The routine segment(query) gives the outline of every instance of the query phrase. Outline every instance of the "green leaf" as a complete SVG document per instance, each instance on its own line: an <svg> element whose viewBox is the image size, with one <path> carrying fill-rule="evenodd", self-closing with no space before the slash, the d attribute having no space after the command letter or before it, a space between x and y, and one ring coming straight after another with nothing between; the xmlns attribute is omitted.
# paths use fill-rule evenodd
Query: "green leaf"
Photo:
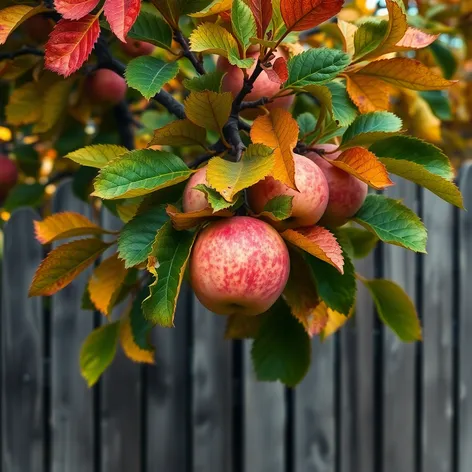
<svg viewBox="0 0 472 472"><path fill-rule="evenodd" d="M242 47L243 51L247 50L251 43L250 38L257 36L257 28L255 20L250 8L245 4L243 0L233 0L232 8L231 12L232 30Z"/></svg>
<svg viewBox="0 0 472 472"><path fill-rule="evenodd" d="M355 303L357 287L355 277L355 269L346 251L347 244L342 241L342 237L340 233L336 233L337 239L341 246L344 260L344 273L342 274L334 267L323 261L305 252L305 258L311 268L315 278L318 294L328 307L342 314L348 316L352 307Z"/></svg>
<svg viewBox="0 0 472 472"><path fill-rule="evenodd" d="M398 201L381 195L372 195L368 195L362 207L353 218L358 223L375 234L384 242L404 247L417 252L426 252L426 244L427 236L426 229L418 216L411 210Z"/></svg>
<svg viewBox="0 0 472 472"><path fill-rule="evenodd" d="M362 259L369 255L371 251L375 248L378 242L377 236L371 232L360 228L352 227L344 227L338 229L338 233L342 235L345 240L349 241L349 249L353 258Z"/></svg>
<svg viewBox="0 0 472 472"><path fill-rule="evenodd" d="M375 303L380 318L403 342L413 342L421 339L421 326L413 303L409 297L400 286L392 281L383 279L371 280L361 279L371 294Z"/></svg>
<svg viewBox="0 0 472 472"><path fill-rule="evenodd" d="M102 168L109 164L111 161L124 154L129 151L125 147L116 145L102 144L93 145L82 148L68 154L65 157L81 165L96 168Z"/></svg>
<svg viewBox="0 0 472 472"><path fill-rule="evenodd" d="M353 59L357 59L375 50L382 42L388 30L388 21L383 21L379 22L373 21L366 21L360 25L354 35L354 39L355 53Z"/></svg>
<svg viewBox="0 0 472 472"><path fill-rule="evenodd" d="M316 119L311 112L305 112L297 117L297 121L299 128L299 139L308 134L314 131L316 124Z"/></svg>
<svg viewBox="0 0 472 472"><path fill-rule="evenodd" d="M355 119L358 113L356 108L349 97L345 86L339 82L331 82L326 84L326 87L331 91L333 114L335 119L342 127L350 125Z"/></svg>
<svg viewBox="0 0 472 472"><path fill-rule="evenodd" d="M40 205L44 196L45 186L36 182L32 184L17 184L9 193L7 198L3 204L3 208L10 213L15 209L26 206L35 207Z"/></svg>
<svg viewBox="0 0 472 472"><path fill-rule="evenodd" d="M197 92L206 90L215 92L220 94L223 79L226 73L217 70L212 72L207 72L206 74L189 79L185 79L183 82L184 87L191 91L195 91Z"/></svg>
<svg viewBox="0 0 472 472"><path fill-rule="evenodd" d="M204 193L207 199L209 204L213 210L215 212L233 207L237 207L244 203L244 199L242 195L236 201L236 203L232 202L228 202L214 189L203 184L198 184L193 188Z"/></svg>
<svg viewBox="0 0 472 472"><path fill-rule="evenodd" d="M95 191L93 195L106 199L112 199L134 197L148 194L160 189L168 187L188 179L192 172L180 158L168 152L145 149L128 152L102 169L95 181Z"/></svg>
<svg viewBox="0 0 472 472"><path fill-rule="evenodd" d="M323 84L333 79L349 65L350 61L350 57L342 51L324 48L318 48L316 49L311 49L293 57L288 61L289 78L285 84L285 88L292 87L302 87L312 84Z"/></svg>
<svg viewBox="0 0 472 472"><path fill-rule="evenodd" d="M173 327L174 316L178 297L184 273L197 232L182 231L178 231L173 228L171 222L167 222L158 232L151 253L151 257L155 257L157 264L155 271L156 280L150 287L150 294L144 301L142 305L145 318L162 326L169 327Z"/></svg>
<svg viewBox="0 0 472 472"><path fill-rule="evenodd" d="M132 28L128 33L128 37L137 40L147 42L166 49L170 49L172 42L172 31L168 24L163 19L156 15L142 10Z"/></svg>
<svg viewBox="0 0 472 472"><path fill-rule="evenodd" d="M292 204L293 196L280 195L275 197L268 201L264 207L263 211L260 215L268 215L271 219L280 220L284 220L290 217L292 213Z"/></svg>
<svg viewBox="0 0 472 472"><path fill-rule="evenodd" d="M142 308L142 304L148 293L148 288L144 287L138 294L133 303L130 313L130 320L131 332L135 344L141 349L150 352L153 356L155 350L149 341L149 335L154 325L148 320L144 316Z"/></svg>
<svg viewBox="0 0 472 472"><path fill-rule="evenodd" d="M333 116L332 97L330 89L323 85L316 85L312 84L304 87L304 90L316 99L319 104L321 109L321 113L329 113L330 116Z"/></svg>
<svg viewBox="0 0 472 472"><path fill-rule="evenodd" d="M450 104L450 100L448 95L445 91L437 90L433 90L429 91L420 91L419 94L428 104L433 112L440 120L447 121L452 119L452 112Z"/></svg>
<svg viewBox="0 0 472 472"><path fill-rule="evenodd" d="M254 340L251 352L253 364L257 378L261 381L280 381L290 387L294 387L303 379L307 372L311 361L311 345L310 340L301 323L291 314L290 309L283 300L279 299L268 312Z"/></svg>
<svg viewBox="0 0 472 472"><path fill-rule="evenodd" d="M454 172L450 162L446 155L437 147L432 144L410 136L395 136L376 142L368 149L375 154L378 158L384 158L397 159L403 162L408 161L414 162L422 166L431 173L451 181L454 177Z"/></svg>
<svg viewBox="0 0 472 472"><path fill-rule="evenodd" d="M457 69L458 65L457 59L452 52L451 48L445 45L441 41L436 41L428 47L431 51L436 62L442 70L445 79L451 79L454 75Z"/></svg>
<svg viewBox="0 0 472 472"><path fill-rule="evenodd" d="M151 56L143 56L134 59L129 62L126 69L125 76L127 82L129 86L137 90L148 100L158 93L164 85L175 77L179 70L178 62L166 62Z"/></svg>
<svg viewBox="0 0 472 472"><path fill-rule="evenodd" d="M388 137L390 133L395 133L400 131L402 127L402 122L400 118L389 112L382 111L363 114L357 117L351 125L347 129L343 136L340 148L345 149L349 147L359 146L363 146Z"/></svg>
<svg viewBox="0 0 472 472"><path fill-rule="evenodd" d="M89 387L95 384L106 369L112 362L115 356L119 332L119 321L107 324L96 329L88 336L82 346L80 354L80 368L82 376L86 381Z"/></svg>
<svg viewBox="0 0 472 472"><path fill-rule="evenodd" d="M129 268L145 262L150 254L157 233L169 219L165 209L165 205L159 205L139 214L133 219L125 225L121 231L118 243L118 247L119 257L125 261L125 267Z"/></svg>

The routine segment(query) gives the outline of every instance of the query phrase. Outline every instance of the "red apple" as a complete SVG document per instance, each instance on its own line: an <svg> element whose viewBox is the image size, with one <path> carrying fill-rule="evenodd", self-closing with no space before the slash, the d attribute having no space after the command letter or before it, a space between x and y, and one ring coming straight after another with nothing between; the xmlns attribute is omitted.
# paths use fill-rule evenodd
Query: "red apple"
<svg viewBox="0 0 472 472"><path fill-rule="evenodd" d="M241 216L223 219L209 225L198 235L190 260L190 282L197 297L203 305L214 313L228 315L234 314L245 315L258 315L268 310L280 296L286 284L289 275L290 265L288 250L283 240L276 230L266 223L255 218Z"/></svg>
<svg viewBox="0 0 472 472"><path fill-rule="evenodd" d="M317 223L324 214L328 201L329 195L328 184L322 171L315 163L303 156L294 153L295 173L295 181L298 191L292 189L281 182L269 176L248 189L247 195L250 206L257 213L261 213L268 201L279 195L293 196L292 203L292 214L290 218L279 223L275 226L280 229L292 228L306 226L311 226Z"/></svg>
<svg viewBox="0 0 472 472"><path fill-rule="evenodd" d="M141 41L127 37L126 39L126 43L120 43L120 47L124 53L133 58L152 54L156 47L152 44L147 42Z"/></svg>
<svg viewBox="0 0 472 472"><path fill-rule="evenodd" d="M226 58L220 57L217 63L217 69L226 72L222 84L222 90L226 92L231 92L234 97L239 93L242 87L244 78L242 70L238 67L230 64ZM265 72L262 72L255 82L252 90L245 98L246 101L252 101L257 100L263 97L272 97L280 91L280 85L270 80ZM289 109L293 103L294 99L293 95L290 96L277 98L273 102L266 105L269 110L273 108L282 108ZM242 114L246 117L252 119L258 116L258 110L247 110ZM257 59L260 51L248 51L247 57L251 57ZM275 58L287 56L281 51L276 51ZM247 70L249 75L254 71L255 64Z"/></svg>
<svg viewBox="0 0 472 472"><path fill-rule="evenodd" d="M194 189L194 187L200 184L208 185L206 178L207 166L201 168L195 173L192 176L188 181L184 190L182 203L184 212L189 212L202 210L208 207L209 205L207 198L204 193L198 190Z"/></svg>
<svg viewBox="0 0 472 472"><path fill-rule="evenodd" d="M368 185L346 172L332 165L325 159L315 152L306 155L321 168L327 180L329 188L329 201L324 215L321 222L326 225L335 227L344 225L361 207L365 200L368 190ZM321 150L327 152L331 152L335 150L337 146L330 144L316 146ZM341 153L337 152L331 154L323 154L327 159L332 160L336 159Z"/></svg>
<svg viewBox="0 0 472 472"><path fill-rule="evenodd" d="M92 74L88 79L88 84L87 84L90 95L96 102L104 104L117 104L126 97L127 86L125 80L119 75L108 69L99 69Z"/></svg>
<svg viewBox="0 0 472 472"><path fill-rule="evenodd" d="M8 194L10 190L14 187L17 182L18 178L18 170L16 164L5 155L0 155L0 202L4 200Z"/></svg>

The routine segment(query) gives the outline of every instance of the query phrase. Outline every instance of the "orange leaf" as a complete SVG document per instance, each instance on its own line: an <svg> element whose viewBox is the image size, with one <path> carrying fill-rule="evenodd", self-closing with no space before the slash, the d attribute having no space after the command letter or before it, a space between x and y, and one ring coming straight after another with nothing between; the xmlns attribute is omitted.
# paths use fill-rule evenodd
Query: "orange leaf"
<svg viewBox="0 0 472 472"><path fill-rule="evenodd" d="M38 268L33 279L29 292L29 296L50 296L62 289L74 280L79 274L93 263L110 245L96 238L89 238L75 241L62 245L51 251Z"/></svg>
<svg viewBox="0 0 472 472"><path fill-rule="evenodd" d="M286 230L281 234L283 238L301 249L333 266L341 273L343 273L344 260L341 247L332 233L323 227L319 226L312 226L314 227L299 228L295 230L290 229Z"/></svg>
<svg viewBox="0 0 472 472"><path fill-rule="evenodd" d="M62 15L65 19L76 20L81 18L90 13L98 4L99 0L55 0L54 4L56 11Z"/></svg>
<svg viewBox="0 0 472 472"><path fill-rule="evenodd" d="M268 26L271 21L273 13L272 0L249 0L249 6L252 12L256 22L257 28L257 32L258 38L263 39Z"/></svg>
<svg viewBox="0 0 472 472"><path fill-rule="evenodd" d="M317 335L323 332L326 327L328 323L330 318L329 313L330 309L326 305L324 302L320 302L308 315L303 323L307 333L311 336Z"/></svg>
<svg viewBox="0 0 472 472"><path fill-rule="evenodd" d="M266 68L264 67L265 72L270 80L278 84L282 84L287 81L288 77L288 71L287 62L284 57L278 57L274 62L273 67Z"/></svg>
<svg viewBox="0 0 472 472"><path fill-rule="evenodd" d="M400 58L385 59L372 62L357 72L362 75L373 76L397 86L419 91L428 90L440 90L453 85L458 81L453 81L447 80L434 73L427 67L420 62L413 59Z"/></svg>
<svg viewBox="0 0 472 472"><path fill-rule="evenodd" d="M52 215L41 221L34 221L36 238L41 244L45 244L62 239L78 236L98 234L103 234L108 232L92 222L87 218L80 214L72 212L64 212Z"/></svg>
<svg viewBox="0 0 472 472"><path fill-rule="evenodd" d="M24 5L13 5L0 10L0 45L4 44L10 34L25 21L31 17L48 10L47 8L41 5L35 7Z"/></svg>
<svg viewBox="0 0 472 472"><path fill-rule="evenodd" d="M281 14L288 31L303 31L315 27L336 15L342 8L344 1L340 0L281 0L280 3Z"/></svg>
<svg viewBox="0 0 472 472"><path fill-rule="evenodd" d="M189 212L180 212L175 206L168 204L166 208L167 213L171 219L173 225L176 230L185 230L196 227L206 221L220 217L230 217L234 215L230 210L221 210L215 213L213 211L210 207L200 210Z"/></svg>
<svg viewBox="0 0 472 472"><path fill-rule="evenodd" d="M353 147L341 153L339 157L333 160L328 160L329 163L349 173L369 185L375 189L379 190L395 184L390 180L389 175L385 167L377 158L373 153L362 147Z"/></svg>
<svg viewBox="0 0 472 472"><path fill-rule="evenodd" d="M127 274L127 270L123 261L118 258L118 254L115 254L102 262L94 271L89 282L88 289L91 301L100 312L107 316L109 316L121 289L123 283Z"/></svg>
<svg viewBox="0 0 472 472"><path fill-rule="evenodd" d="M141 6L141 0L106 0L104 8L104 12L108 22L113 32L122 42L126 42L126 36L129 31L135 22L139 14Z"/></svg>
<svg viewBox="0 0 472 472"><path fill-rule="evenodd" d="M359 109L361 113L367 113L382 110L388 110L389 106L389 95L390 87L384 82L373 77L366 76L359 74L354 74L347 77L347 90L351 99Z"/></svg>
<svg viewBox="0 0 472 472"><path fill-rule="evenodd" d="M148 349L144 349L137 344L134 339L133 334L130 314L121 319L119 335L121 345L127 357L136 362L154 364L155 362L154 356L156 351L152 348Z"/></svg>
<svg viewBox="0 0 472 472"><path fill-rule="evenodd" d="M439 34L435 34L435 35L424 32L415 28L409 27L406 32L402 39L395 45L395 49L399 51L403 50L414 49L419 49L424 48L428 46L434 42L439 36Z"/></svg>
<svg viewBox="0 0 472 472"><path fill-rule="evenodd" d="M50 36L45 49L45 67L63 76L69 76L80 68L89 56L100 33L99 21L97 16L88 14L80 20L74 21L61 19L56 25Z"/></svg>
<svg viewBox="0 0 472 472"><path fill-rule="evenodd" d="M255 143L264 144L274 149L274 156L275 164L272 171L272 176L291 188L296 189L295 178L295 167L293 157L293 150L297 143L299 130L297 123L289 112L281 108L272 109L271 114L258 117L254 122L250 132L251 140Z"/></svg>
<svg viewBox="0 0 472 472"><path fill-rule="evenodd" d="M327 307L324 302L320 305L324 305L328 319L326 324L320 334L321 339L324 340L333 334L341 328L352 316L355 309L354 305L348 315L346 316L332 309Z"/></svg>

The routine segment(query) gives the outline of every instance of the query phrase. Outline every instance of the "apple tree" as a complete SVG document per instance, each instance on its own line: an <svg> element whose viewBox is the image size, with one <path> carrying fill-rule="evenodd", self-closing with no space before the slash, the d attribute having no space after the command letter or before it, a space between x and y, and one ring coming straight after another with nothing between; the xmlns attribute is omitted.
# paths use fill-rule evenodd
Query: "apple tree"
<svg viewBox="0 0 472 472"><path fill-rule="evenodd" d="M382 279L370 280L355 271L353 260L367 256L380 241L420 253L426 250L426 227L412 210L381 192L393 184L392 174L421 185L451 204L462 208L462 198L453 181L454 171L448 159L437 146L411 135L400 117L392 112L392 96L447 89L456 83L413 58L436 41L439 35L427 32L427 25L411 25L402 0L386 0L385 15L344 15L343 0L58 0L32 4L0 1L1 78L7 83L2 111L5 129L12 134L0 162L0 178L8 212L20 204L41 204L45 210L55 183L71 175L77 195L91 204L97 216L102 206L123 220L120 232L109 231L94 220L72 212L53 214L36 223L36 238L45 245L68 239L47 254L32 282L29 296L50 296L65 287L86 268L97 264L84 293L84 307L102 312L109 322L92 332L83 345L80 358L82 374L92 386L113 359L118 343L134 362L154 362L154 348L149 342L150 330L180 325L174 317L181 284L186 277L198 298L210 311L227 317L226 337L234 339L253 338L252 358L257 378L293 386L302 380L310 363L310 336L329 337L354 315L357 280L370 291L380 318L405 343L421 339L421 328L413 303L396 283ZM114 305L127 299L129 307L121 319L110 319Z"/></svg>

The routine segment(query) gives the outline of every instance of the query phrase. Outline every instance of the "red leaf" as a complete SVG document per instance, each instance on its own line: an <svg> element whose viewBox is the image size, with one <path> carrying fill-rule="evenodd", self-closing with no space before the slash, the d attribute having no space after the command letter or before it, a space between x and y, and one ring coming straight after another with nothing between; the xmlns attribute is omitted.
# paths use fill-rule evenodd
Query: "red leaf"
<svg viewBox="0 0 472 472"><path fill-rule="evenodd" d="M271 68L264 68L265 72L266 72L269 79L273 82L279 84L283 84L288 78L288 70L286 58L280 57L275 60L275 61Z"/></svg>
<svg viewBox="0 0 472 472"><path fill-rule="evenodd" d="M55 0L55 9L66 19L76 20L82 18L86 15L90 13L98 4L99 0Z"/></svg>
<svg viewBox="0 0 472 472"><path fill-rule="evenodd" d="M342 8L344 0L281 0L280 6L282 16L288 31L303 31L315 27L336 15Z"/></svg>
<svg viewBox="0 0 472 472"><path fill-rule="evenodd" d="M76 21L61 19L54 28L46 45L45 56L45 64L46 68L61 75L68 76L79 69L89 56L100 33L100 29L98 17L89 14L83 18Z"/></svg>
<svg viewBox="0 0 472 472"><path fill-rule="evenodd" d="M104 10L105 15L110 26L113 32L122 42L126 42L126 36L129 31L135 22L139 14L141 5L141 0L106 0Z"/></svg>
<svg viewBox="0 0 472 472"><path fill-rule="evenodd" d="M258 38L263 39L267 28L271 21L273 13L272 0L250 0L249 5L254 16L256 21Z"/></svg>
<svg viewBox="0 0 472 472"><path fill-rule="evenodd" d="M221 17L222 21L230 23L231 21L231 10L226 10L228 11L224 11L220 13L219 12L220 19Z"/></svg>

